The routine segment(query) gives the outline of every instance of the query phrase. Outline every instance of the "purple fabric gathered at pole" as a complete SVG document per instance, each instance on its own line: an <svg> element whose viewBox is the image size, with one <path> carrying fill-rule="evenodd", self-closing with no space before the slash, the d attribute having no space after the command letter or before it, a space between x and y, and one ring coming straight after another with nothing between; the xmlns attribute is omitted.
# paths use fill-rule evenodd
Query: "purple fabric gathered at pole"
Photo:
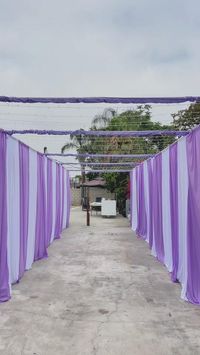
<svg viewBox="0 0 200 355"><path fill-rule="evenodd" d="M38 260L44 258L48 256L47 252L46 237L47 230L46 215L46 199L45 182L44 163L44 159L45 157L39 153L37 153L37 160L38 164L37 169L37 198L36 219L36 228L35 245L35 249L34 260Z"/></svg>
<svg viewBox="0 0 200 355"><path fill-rule="evenodd" d="M147 227L147 221L145 204L144 189L144 168L142 163L137 169L136 167L136 173L137 193L137 204L138 212L137 210L138 220L138 224L136 232L138 235L144 239L146 239Z"/></svg>
<svg viewBox="0 0 200 355"><path fill-rule="evenodd" d="M117 169L112 169L106 170L102 169L98 170L93 170L94 169L90 170L85 170L85 173L121 173L119 172L124 173L130 173L131 170L129 169L130 170L119 169L115 170ZM77 170L69 169L66 171L76 171L80 172L82 170L80 169L75 169Z"/></svg>
<svg viewBox="0 0 200 355"><path fill-rule="evenodd" d="M188 167L188 176L189 180L188 195L188 212L187 235L187 266L188 270L187 289L186 293L188 301L189 301L195 304L200 304L200 182L200 127L199 127L189 135L186 140Z"/></svg>
<svg viewBox="0 0 200 355"><path fill-rule="evenodd" d="M133 171L131 171L129 175L130 183L130 225L132 228L132 223L133 207Z"/></svg>
<svg viewBox="0 0 200 355"><path fill-rule="evenodd" d="M81 163L61 163L61 165L72 165L89 166L100 166L98 167L105 166L117 166L115 167L122 166L130 166L132 167L138 165L139 163L126 162L110 163L85 163L79 162Z"/></svg>
<svg viewBox="0 0 200 355"><path fill-rule="evenodd" d="M60 231L61 221L61 166L57 165L56 168L56 216L55 233L55 239L59 239L60 238L60 234L61 230Z"/></svg>
<svg viewBox="0 0 200 355"><path fill-rule="evenodd" d="M66 97L68 98L60 97L16 97L0 96L0 102L21 103L41 103L45 104L49 103L62 104L70 103L73 104L82 103L91 104L100 103L104 103L119 104L117 103L126 104L148 104L152 103L159 104L175 104L187 102L193 102L200 101L200 96L171 97L127 97L70 97Z"/></svg>
<svg viewBox="0 0 200 355"><path fill-rule="evenodd" d="M74 153L48 153L47 156L52 156L71 157L76 157L91 158L95 158L93 159L100 158L138 158L140 159L152 157L155 155L153 154L99 154L81 153L76 154Z"/></svg>
<svg viewBox="0 0 200 355"><path fill-rule="evenodd" d="M70 183L69 174L70 173L66 172L67 176L67 218L66 227L70 226L69 225L70 214L71 202L71 196Z"/></svg>
<svg viewBox="0 0 200 355"><path fill-rule="evenodd" d="M28 130L8 130L4 132L8 134L8 135L19 134L27 134L48 135L62 135L81 136L79 135L86 136L95 136L100 137L98 136L113 137L144 137L165 136L182 136L186 135L190 132L188 131L184 131L162 130L154 130L148 131L150 130L142 131L94 131L74 130L76 131L71 130L63 131L65 130L60 131L52 130L36 130L30 129Z"/></svg>
<svg viewBox="0 0 200 355"><path fill-rule="evenodd" d="M64 192L64 174L65 172L63 168L61 166L61 211L60 226L60 231L62 231L63 220L64 216L64 197L65 199Z"/></svg>
<svg viewBox="0 0 200 355"><path fill-rule="evenodd" d="M153 196L153 234L155 242L155 248L157 257L160 262L164 262L164 253L163 236L162 215L162 158L161 154L158 154L153 160L153 183L152 187L153 191L152 198Z"/></svg>
<svg viewBox="0 0 200 355"><path fill-rule="evenodd" d="M7 195L6 190L7 192L6 185L6 148L7 144L6 139L6 135L0 131L0 302L6 301L10 299L9 274L8 266L7 251Z"/></svg>
<svg viewBox="0 0 200 355"><path fill-rule="evenodd" d="M48 159L47 160L47 201L46 212L47 230L47 246L49 246L51 238L52 227L53 221L53 197L52 193L53 189L52 182L53 177L52 176L52 160Z"/></svg>
<svg viewBox="0 0 200 355"><path fill-rule="evenodd" d="M152 188L153 192L152 196L153 200L152 199L153 215L153 239L154 239L156 255L159 261L162 262L164 261L164 250L163 241L162 220L162 159L161 154L159 154L153 159L152 176L152 184L153 182Z"/></svg>
<svg viewBox="0 0 200 355"><path fill-rule="evenodd" d="M172 255L173 267L171 277L172 277L172 281L176 282L177 280L177 275L179 258L178 235L179 231L178 230L178 171L177 150L177 143L172 145L169 147L169 151L170 173L170 198L171 220L171 226L172 248Z"/></svg>
<svg viewBox="0 0 200 355"><path fill-rule="evenodd" d="M153 182L153 175L152 166L152 162L150 159L147 161L148 177L149 187L152 187L150 188L149 189L149 245L152 250L153 240L153 188L152 190Z"/></svg>
<svg viewBox="0 0 200 355"><path fill-rule="evenodd" d="M19 273L19 279L23 276L26 266L27 248L28 228L29 206L29 149L27 146L20 142L19 145L19 163L20 185L20 207L19 205L20 211L20 252Z"/></svg>

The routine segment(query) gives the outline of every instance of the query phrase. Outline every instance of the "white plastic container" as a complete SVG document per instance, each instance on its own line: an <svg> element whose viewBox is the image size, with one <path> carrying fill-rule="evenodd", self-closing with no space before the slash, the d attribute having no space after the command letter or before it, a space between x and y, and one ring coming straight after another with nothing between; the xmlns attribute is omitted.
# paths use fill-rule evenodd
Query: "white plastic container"
<svg viewBox="0 0 200 355"><path fill-rule="evenodd" d="M102 200L102 204L101 213L102 216L110 217L112 216L116 216L116 200Z"/></svg>

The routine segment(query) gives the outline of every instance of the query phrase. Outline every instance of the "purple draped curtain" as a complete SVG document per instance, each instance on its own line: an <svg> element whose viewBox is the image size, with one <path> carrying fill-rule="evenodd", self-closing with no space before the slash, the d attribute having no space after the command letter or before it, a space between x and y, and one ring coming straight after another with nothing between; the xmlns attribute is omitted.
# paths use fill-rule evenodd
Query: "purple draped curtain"
<svg viewBox="0 0 200 355"><path fill-rule="evenodd" d="M44 168L45 160L44 162L45 157L39 153L37 153L37 196L36 215L35 246L34 260L38 260L40 259L48 256L47 252L46 237L47 233L46 212L46 204L45 177L45 173Z"/></svg>
<svg viewBox="0 0 200 355"><path fill-rule="evenodd" d="M162 214L162 156L163 155L159 154L153 159L153 184L149 187L151 188L152 185L153 194L152 199L153 197L153 231L155 246L156 253L157 257L160 262L164 262L164 250L163 235Z"/></svg>
<svg viewBox="0 0 200 355"><path fill-rule="evenodd" d="M7 301L10 297L9 279L9 275L7 255L7 195L6 193L7 189L6 185L6 135L0 131L0 189L0 302Z"/></svg>
<svg viewBox="0 0 200 355"><path fill-rule="evenodd" d="M188 197L188 210L187 243L187 265L188 271L187 290L186 294L189 301L196 304L200 304L200 126L190 134L186 139L187 149L188 171L189 184Z"/></svg>
<svg viewBox="0 0 200 355"><path fill-rule="evenodd" d="M25 145L19 141L19 170L20 192L20 199L19 203L20 211L20 247L19 270L19 280L23 275L26 267L27 247L28 232L29 200L29 148Z"/></svg>
<svg viewBox="0 0 200 355"><path fill-rule="evenodd" d="M132 210L133 194L133 171L131 171L129 175L130 181L130 225L132 228Z"/></svg>
<svg viewBox="0 0 200 355"><path fill-rule="evenodd" d="M149 188L153 186L153 176L152 165L152 161L150 158L147 162L148 175L149 191L149 243L150 249L152 248L153 244L153 189L151 188Z"/></svg>
<svg viewBox="0 0 200 355"><path fill-rule="evenodd" d="M66 196L64 196L64 172L65 174L64 168L61 167L61 187L62 191L61 198L61 212L60 227L60 231L62 231L63 227L64 210L64 198L65 200Z"/></svg>
<svg viewBox="0 0 200 355"><path fill-rule="evenodd" d="M47 201L46 212L47 230L47 241L46 245L49 246L51 238L52 229L53 209L53 191L52 178L53 180L52 171L52 160L48 159L47 160Z"/></svg>
<svg viewBox="0 0 200 355"><path fill-rule="evenodd" d="M71 193L70 186L69 173L67 172L66 171L67 177L66 181L67 185L67 197L66 195L67 201L67 216L66 227L70 226L69 225L70 214L71 202Z"/></svg>
<svg viewBox="0 0 200 355"><path fill-rule="evenodd" d="M178 166L177 147L177 143L172 145L169 148L170 180L170 205L171 223L171 227L172 249L172 260L173 262L172 267L172 271L171 275L172 281L176 282L177 280L177 275L179 259L179 253L178 232L179 234L178 225L179 221L178 216Z"/></svg>
<svg viewBox="0 0 200 355"><path fill-rule="evenodd" d="M61 223L61 167L58 163L56 166L56 215L55 232L55 238L53 239L58 239L60 238L61 228L60 229Z"/></svg>
<svg viewBox="0 0 200 355"><path fill-rule="evenodd" d="M145 199L144 192L145 194L144 185L144 167L142 163L141 165L136 168L136 172L137 192L137 206L138 222L136 232L137 234L145 239L146 239L147 229L147 220L145 203Z"/></svg>

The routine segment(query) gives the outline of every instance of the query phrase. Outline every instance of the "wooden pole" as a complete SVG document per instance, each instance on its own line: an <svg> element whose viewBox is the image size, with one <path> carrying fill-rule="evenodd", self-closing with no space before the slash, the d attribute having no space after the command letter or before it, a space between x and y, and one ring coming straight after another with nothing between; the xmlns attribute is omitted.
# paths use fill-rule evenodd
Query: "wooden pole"
<svg viewBox="0 0 200 355"><path fill-rule="evenodd" d="M90 210L89 195L89 187L87 187L87 226L90 226Z"/></svg>

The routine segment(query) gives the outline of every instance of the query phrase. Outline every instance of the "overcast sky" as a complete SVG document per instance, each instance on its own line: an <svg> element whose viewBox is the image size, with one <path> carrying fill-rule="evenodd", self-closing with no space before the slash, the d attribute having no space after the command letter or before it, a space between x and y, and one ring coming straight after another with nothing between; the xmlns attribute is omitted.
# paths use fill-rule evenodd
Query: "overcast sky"
<svg viewBox="0 0 200 355"><path fill-rule="evenodd" d="M0 72L1 94L7 95L77 96L101 95L106 96L124 96L199 95L200 69L199 71L200 53L199 39L200 35L200 0L72 0L9 0L0 0Z"/></svg>
<svg viewBox="0 0 200 355"><path fill-rule="evenodd" d="M200 58L200 48L199 44L200 32L200 0L72 0L0 0L0 95L31 96L168 96L199 95L200 72L199 68ZM90 115L83 119L84 113L75 119L68 117L66 121L65 110L51 111L52 116L56 113L58 117L47 118L37 110L38 118L34 117L35 109L29 110L30 116L27 111L22 110L25 114L20 117L19 110L14 111L9 107L5 109L0 107L0 125L4 128L9 126L23 128L71 128L88 127L95 110L92 110ZM61 148L55 139L55 147L51 143L49 150ZM26 140L30 145L37 147L36 140ZM44 140L39 139L38 149L42 149ZM13 115L1 115L7 111ZM164 116L164 110L160 116L161 122Z"/></svg>

